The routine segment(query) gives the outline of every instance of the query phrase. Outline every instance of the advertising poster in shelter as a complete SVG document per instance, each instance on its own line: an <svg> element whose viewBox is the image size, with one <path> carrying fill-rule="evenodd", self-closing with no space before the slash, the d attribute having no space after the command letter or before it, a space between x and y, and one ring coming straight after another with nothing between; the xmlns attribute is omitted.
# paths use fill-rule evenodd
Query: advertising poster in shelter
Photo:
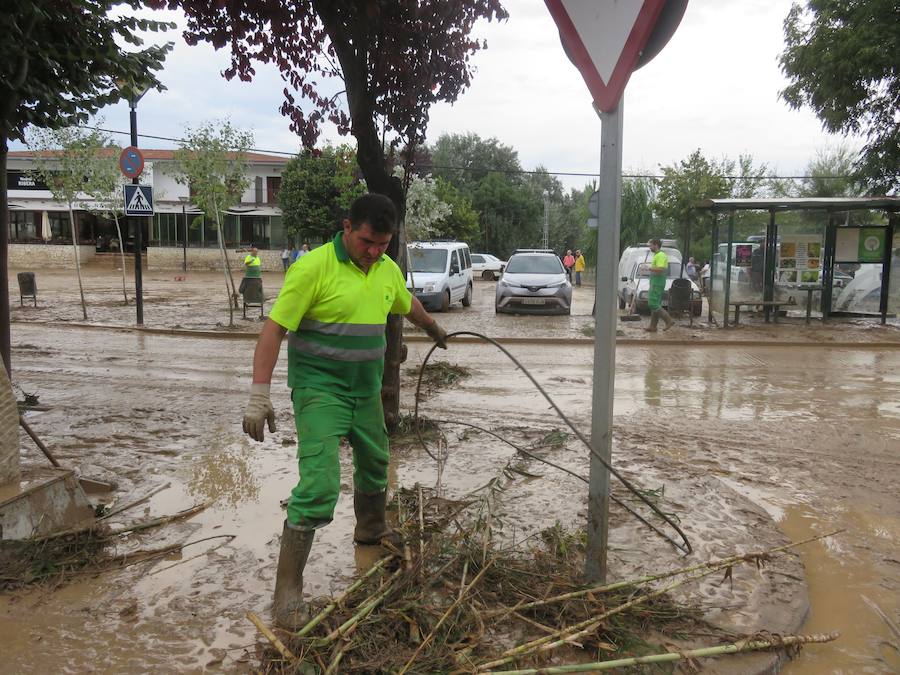
<svg viewBox="0 0 900 675"><path fill-rule="evenodd" d="M752 250L752 244L735 244L735 252L734 265L741 267L747 267L751 266Z"/></svg>
<svg viewBox="0 0 900 675"><path fill-rule="evenodd" d="M877 263L883 261L885 253L885 228L879 227L865 227L863 228L838 228L836 239L836 252L835 256L836 262L864 263L868 262Z"/></svg>
<svg viewBox="0 0 900 675"><path fill-rule="evenodd" d="M821 235L782 235L780 239L777 280L779 284L792 285L811 285L820 283L823 247Z"/></svg>

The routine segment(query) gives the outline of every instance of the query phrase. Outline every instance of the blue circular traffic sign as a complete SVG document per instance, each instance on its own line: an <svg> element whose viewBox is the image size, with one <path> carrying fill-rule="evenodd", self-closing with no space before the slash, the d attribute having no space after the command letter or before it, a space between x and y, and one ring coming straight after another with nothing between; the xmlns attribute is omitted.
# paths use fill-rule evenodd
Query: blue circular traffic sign
<svg viewBox="0 0 900 675"><path fill-rule="evenodd" d="M133 179L137 177L142 173L144 166L144 158L138 147L130 146L123 149L119 158L119 167L124 176Z"/></svg>

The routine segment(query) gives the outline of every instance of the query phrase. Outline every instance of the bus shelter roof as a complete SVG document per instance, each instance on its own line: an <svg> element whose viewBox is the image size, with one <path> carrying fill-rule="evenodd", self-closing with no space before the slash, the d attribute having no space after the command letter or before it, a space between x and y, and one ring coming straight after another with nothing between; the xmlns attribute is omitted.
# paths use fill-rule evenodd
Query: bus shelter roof
<svg viewBox="0 0 900 675"><path fill-rule="evenodd" d="M708 199L701 201L696 208L713 212L725 212L739 210L787 211L796 210L815 210L840 211L873 209L893 212L900 211L900 197L888 196L884 197L849 197L809 198L752 198L748 199L732 198Z"/></svg>

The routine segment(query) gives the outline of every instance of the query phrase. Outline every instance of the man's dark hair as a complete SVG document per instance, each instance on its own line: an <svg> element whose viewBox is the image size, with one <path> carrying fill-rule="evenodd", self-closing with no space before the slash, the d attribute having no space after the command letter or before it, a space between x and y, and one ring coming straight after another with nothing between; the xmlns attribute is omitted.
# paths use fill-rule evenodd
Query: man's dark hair
<svg viewBox="0 0 900 675"><path fill-rule="evenodd" d="M661 247L661 240L657 238L652 238L651 240L650 238L650 243Z"/></svg>
<svg viewBox="0 0 900 675"><path fill-rule="evenodd" d="M351 206L350 219L352 229L357 230L365 223L369 223L373 231L379 234L395 234L397 227L397 210L391 199L382 194L368 193L356 199Z"/></svg>

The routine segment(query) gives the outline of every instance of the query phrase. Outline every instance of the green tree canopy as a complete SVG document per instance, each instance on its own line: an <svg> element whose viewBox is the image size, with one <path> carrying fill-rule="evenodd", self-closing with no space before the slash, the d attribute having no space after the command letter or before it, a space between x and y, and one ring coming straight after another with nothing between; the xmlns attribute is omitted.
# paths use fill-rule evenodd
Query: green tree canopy
<svg viewBox="0 0 900 675"><path fill-rule="evenodd" d="M279 205L283 212L285 230L291 237L306 241L327 241L335 234L354 199L366 192L366 184L358 176L355 152L349 145L326 145L322 150L305 150L288 162L282 173L282 180L278 196Z"/></svg>
<svg viewBox="0 0 900 675"><path fill-rule="evenodd" d="M829 132L862 135L867 139L855 166L871 181L873 191L884 193L900 187L900 94L900 13L896 0L807 0L793 4L784 22L785 48L780 58L781 68L791 82L780 94L795 109L808 104Z"/></svg>

